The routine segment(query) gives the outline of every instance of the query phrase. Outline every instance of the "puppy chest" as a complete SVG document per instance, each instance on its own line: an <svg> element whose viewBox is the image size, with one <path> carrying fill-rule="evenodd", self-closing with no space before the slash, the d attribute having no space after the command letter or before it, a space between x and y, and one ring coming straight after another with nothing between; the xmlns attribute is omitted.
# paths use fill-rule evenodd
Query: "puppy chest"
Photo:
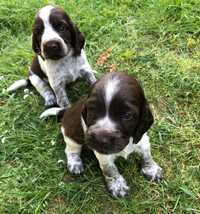
<svg viewBox="0 0 200 214"><path fill-rule="evenodd" d="M46 73L48 77L50 82L54 82L56 85L65 82L63 83L67 83L74 82L78 77L79 79L80 74L77 63L76 61L69 61L67 60L62 62L54 64L50 64L46 66Z"/></svg>
<svg viewBox="0 0 200 214"><path fill-rule="evenodd" d="M135 148L135 144L133 144L133 138L131 137L130 136L129 143L121 152L116 155L124 158L127 159L130 154L134 152Z"/></svg>

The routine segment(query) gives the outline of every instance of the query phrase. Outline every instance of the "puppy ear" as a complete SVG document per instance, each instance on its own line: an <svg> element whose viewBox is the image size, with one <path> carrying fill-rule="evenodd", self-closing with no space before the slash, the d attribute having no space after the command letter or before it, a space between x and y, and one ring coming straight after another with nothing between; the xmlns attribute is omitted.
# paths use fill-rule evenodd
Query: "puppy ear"
<svg viewBox="0 0 200 214"><path fill-rule="evenodd" d="M144 133L150 128L154 121L154 119L151 111L149 105L145 99L143 106L142 107L141 115L140 117L139 124L134 135L134 143L138 143L141 139Z"/></svg>
<svg viewBox="0 0 200 214"><path fill-rule="evenodd" d="M86 133L87 129L87 109L85 105L84 105L82 109L81 116L81 121L83 132Z"/></svg>
<svg viewBox="0 0 200 214"><path fill-rule="evenodd" d="M82 110L81 114L83 119L86 124L87 121L87 109L85 105L85 103L82 108Z"/></svg>
<svg viewBox="0 0 200 214"><path fill-rule="evenodd" d="M39 55L41 54L40 43L38 39L37 33L36 33L34 29L33 28L32 39L32 47L35 53Z"/></svg>
<svg viewBox="0 0 200 214"><path fill-rule="evenodd" d="M73 43L74 50L74 54L76 55L80 55L81 51L84 47L85 42L85 38L82 32L80 32L80 31L74 24L75 38L73 42L74 44Z"/></svg>

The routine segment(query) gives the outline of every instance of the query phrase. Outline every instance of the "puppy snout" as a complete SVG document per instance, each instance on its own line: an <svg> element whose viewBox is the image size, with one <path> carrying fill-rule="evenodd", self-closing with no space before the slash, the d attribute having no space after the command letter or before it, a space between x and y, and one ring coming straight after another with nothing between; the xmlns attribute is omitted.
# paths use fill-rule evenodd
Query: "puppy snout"
<svg viewBox="0 0 200 214"><path fill-rule="evenodd" d="M65 54L62 46L61 42L56 40L52 40L50 41L49 41L45 43L44 42L43 48L43 52L44 58L49 59L57 60L63 57L64 57Z"/></svg>
<svg viewBox="0 0 200 214"><path fill-rule="evenodd" d="M96 142L105 143L103 144L109 143L115 141L118 137L119 139L121 135L119 131L115 131L101 130L89 130L88 133L89 138L93 141Z"/></svg>
<svg viewBox="0 0 200 214"><path fill-rule="evenodd" d="M56 51L60 50L61 46L60 47L60 42L56 41L49 41L45 43L44 46L44 51L48 53L50 51Z"/></svg>

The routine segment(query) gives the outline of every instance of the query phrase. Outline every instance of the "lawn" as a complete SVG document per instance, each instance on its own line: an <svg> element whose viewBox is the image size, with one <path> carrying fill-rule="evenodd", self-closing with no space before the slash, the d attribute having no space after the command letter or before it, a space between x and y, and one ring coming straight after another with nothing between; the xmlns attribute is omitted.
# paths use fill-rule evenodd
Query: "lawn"
<svg viewBox="0 0 200 214"><path fill-rule="evenodd" d="M127 214L160 213L200 213L200 86L200 0L194 0L95 0L57 0L53 1L31 0L0 0L0 7L0 148L0 214L27 213L103 213ZM58 123L54 117L44 122L39 119L39 115L44 109L43 100L32 87L28 91L20 90L10 95L4 91L14 80L26 77L28 67L34 54L31 47L31 30L34 17L39 8L48 3L60 5L66 10L84 33L87 41L86 52L92 67L97 70L99 76L114 67L134 75L141 81L155 117L155 122L149 133L152 144L152 153L155 159L161 166L164 172L164 180L159 184L149 182L141 175L138 165L138 157L132 155L129 160L118 159L117 163L120 171L127 181L131 189L130 195L123 199L114 199L106 192L102 175L97 162L92 153L84 152L83 157L86 172L81 176L74 176L70 175L64 165L57 160L65 160L64 146ZM75 101L82 95L87 93L87 86L84 82L80 82L68 90L70 101ZM110 55L102 65L96 64L100 55L109 52Z"/></svg>

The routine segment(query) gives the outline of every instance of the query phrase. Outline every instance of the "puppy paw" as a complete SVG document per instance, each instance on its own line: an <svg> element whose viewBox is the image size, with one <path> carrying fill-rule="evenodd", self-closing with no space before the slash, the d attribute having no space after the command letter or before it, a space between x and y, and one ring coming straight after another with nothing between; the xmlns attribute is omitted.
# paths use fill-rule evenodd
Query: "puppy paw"
<svg viewBox="0 0 200 214"><path fill-rule="evenodd" d="M107 186L110 193L115 197L123 197L127 195L128 195L129 189L129 187L128 187L125 179L121 176L121 175L117 177L112 179L113 180L107 181Z"/></svg>
<svg viewBox="0 0 200 214"><path fill-rule="evenodd" d="M75 154L72 154L72 156L71 154L69 158L68 156L68 162L67 167L70 172L70 173L74 174L78 175L76 174L81 174L84 170L81 158L80 159L79 155Z"/></svg>
<svg viewBox="0 0 200 214"><path fill-rule="evenodd" d="M45 99L45 107L50 107L57 106L57 102L55 96L54 96L50 94L51 95L46 96Z"/></svg>
<svg viewBox="0 0 200 214"><path fill-rule="evenodd" d="M50 108L46 110L41 114L39 118L43 120L49 117L50 116L55 116L59 114L63 109L59 107L53 107L55 108Z"/></svg>
<svg viewBox="0 0 200 214"><path fill-rule="evenodd" d="M162 172L162 168L158 165L155 163L154 163L150 165L144 165L142 168L142 172L146 178L152 181L159 182L161 181L163 177Z"/></svg>

